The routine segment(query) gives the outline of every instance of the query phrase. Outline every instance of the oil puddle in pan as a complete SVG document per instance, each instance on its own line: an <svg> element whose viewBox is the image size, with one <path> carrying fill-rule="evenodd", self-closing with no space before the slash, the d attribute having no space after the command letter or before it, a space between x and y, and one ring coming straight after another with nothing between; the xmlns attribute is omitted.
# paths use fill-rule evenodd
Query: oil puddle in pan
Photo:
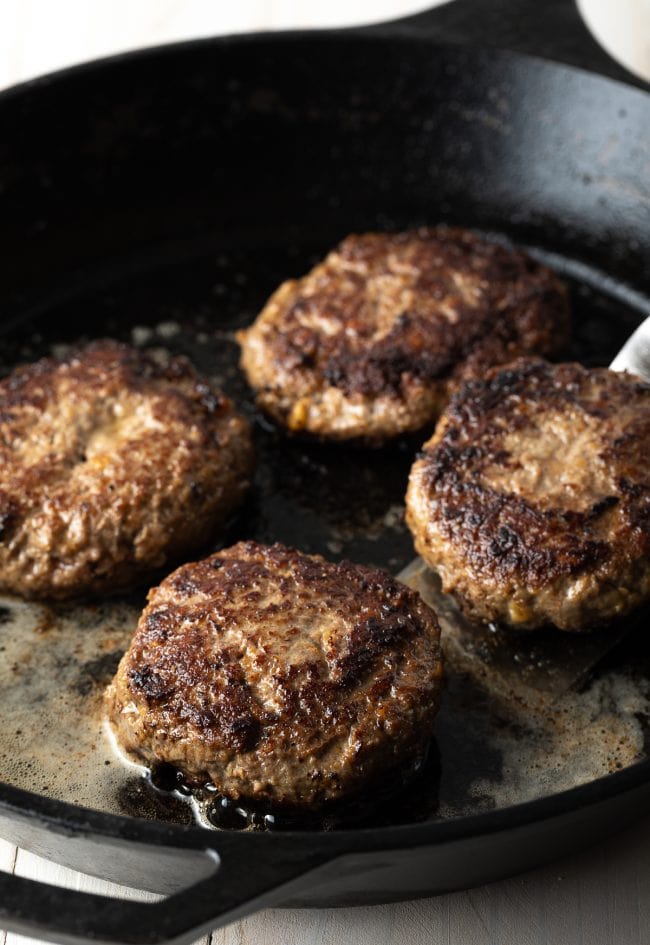
<svg viewBox="0 0 650 945"><path fill-rule="evenodd" d="M191 816L184 805L164 804L136 789L132 773L117 759L105 737L102 724L102 693L130 639L143 601L132 600L70 607L50 607L3 598L0 604L0 692L0 779L14 786L102 811L127 812L130 796L141 794L137 807L138 815L191 822Z"/></svg>
<svg viewBox="0 0 650 945"><path fill-rule="evenodd" d="M618 644L643 644L644 635L638 633L648 615L640 614L603 630L584 634L570 634L548 629L533 633L515 632L473 624L462 615L452 598L442 593L440 581L418 558L400 574L401 579L419 592L438 614L447 666L447 684L437 728L443 754L440 815L445 816L510 805L570 788L619 770L646 756L650 703L650 683L647 672L647 656L637 652L637 660L626 660L617 672L612 658ZM636 663L639 671L634 674L628 668ZM480 757L480 770L471 760Z"/></svg>
<svg viewBox="0 0 650 945"><path fill-rule="evenodd" d="M546 707L508 704L478 688L475 680L452 670L448 677L447 703L439 715L437 733L442 757L439 817L460 816L496 808L502 808L576 787L626 767L646 756L646 732L650 711L650 687L645 680L633 680L625 675L611 674L598 679L583 692L570 692Z"/></svg>
<svg viewBox="0 0 650 945"><path fill-rule="evenodd" d="M650 715L649 686L644 679L617 672L604 675L582 693L570 693L544 707L505 702L452 663L437 725L437 739L421 769L396 789L392 782L345 807L328 811L322 818L307 820L262 810L249 810L221 799L210 787L193 793L172 769L162 768L150 774L143 769L123 762L107 738L102 717L102 695L133 632L143 600L134 598L100 604L50 607L7 599L0 601L0 685L3 696L0 705L0 779L12 785L102 811L181 823L196 821L206 827L225 829L336 829L353 826L376 826L471 814L520 802L582 784L630 764L644 756L644 730Z"/></svg>
<svg viewBox="0 0 650 945"><path fill-rule="evenodd" d="M314 813L260 806L232 800L218 793L214 784L208 784L197 788L187 784L181 772L167 764L156 766L152 771L140 770L150 789L162 799L172 797L189 805L197 823L208 829L329 831L354 827L374 827L422 821L430 818L437 808L437 795L440 778L440 766L437 746L433 743L423 758L409 770L398 772L373 785L373 789L347 800L331 804L324 810Z"/></svg>

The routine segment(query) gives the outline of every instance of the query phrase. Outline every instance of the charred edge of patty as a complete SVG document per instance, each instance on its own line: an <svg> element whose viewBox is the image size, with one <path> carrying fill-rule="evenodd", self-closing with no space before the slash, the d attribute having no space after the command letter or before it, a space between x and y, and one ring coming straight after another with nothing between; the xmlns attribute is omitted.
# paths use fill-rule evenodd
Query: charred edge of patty
<svg viewBox="0 0 650 945"><path fill-rule="evenodd" d="M251 752L266 746L276 751L289 728L308 732L354 726L367 708L366 699L378 700L388 696L412 637L431 632L432 662L439 664L430 688L439 680L442 667L435 615L424 605L417 594L381 571L344 562L331 564L318 557L297 554L277 544L262 551L255 542L247 542L180 569L149 593L149 603L124 663L129 693L149 710L163 712L168 724L189 723L203 743L236 752ZM219 687L212 685L209 703L201 706L188 705L184 692L200 683L200 669L205 628L199 625L195 634L191 628L165 652L165 642L193 612L203 622L216 599L237 600L267 574L270 567L284 593L289 593L294 580L306 588L316 588L320 600L335 614L342 601L342 586L366 612L352 627L343 650L330 663L327 677L318 662L304 661L274 674L274 686L283 693L283 709L278 713L268 712L255 699L238 661L238 654L225 646L211 657L211 671L219 672ZM417 762L424 753L432 732L405 723L401 742L390 767ZM337 776L334 771L313 787L312 807L338 793ZM189 772L188 779L195 787L214 780L207 768ZM151 751L135 745L128 752L150 765ZM422 717L433 717L438 700L438 693L433 691ZM364 688L363 707L352 698L356 687ZM266 800L276 806L293 807L270 794ZM154 665L142 655L150 646L155 654ZM249 796L243 790L239 796L259 804L261 795ZM371 684L378 665L384 670L383 677ZM395 662L390 672L386 669L389 656ZM113 695L110 689L107 696L110 713ZM412 713L414 722L419 711L417 705ZM255 600L248 602L253 616ZM352 776L353 794L357 778Z"/></svg>
<svg viewBox="0 0 650 945"><path fill-rule="evenodd" d="M158 383L171 386L193 381L197 402L209 413L217 413L231 406L231 401L200 378L191 363L184 356L175 356L162 363L147 352L110 339L100 339L74 349L61 358L46 357L32 363L18 367L0 382L3 415L0 419L3 424L12 422L11 410L29 405L43 408L50 402L55 385L65 377L76 387L80 388L87 385L89 389L108 384L115 387L115 391L145 391Z"/></svg>
<svg viewBox="0 0 650 945"><path fill-rule="evenodd" d="M149 592L149 605L136 635L138 648L162 644L187 615L183 601L198 595L208 597L216 586L214 575L218 572L219 597L225 601L234 599L268 575L267 568L291 569L278 577L280 588L288 578L305 586L317 586L323 605L335 613L340 604L340 588L349 586L356 599L376 611L353 625L348 638L346 651L332 661L329 678L322 678L318 664L301 663L299 669L290 668L277 676L277 684L287 693L290 718L304 713L307 704L311 714L326 705L329 695L349 691L372 677L378 661L389 651L398 652L432 617L417 594L381 570L364 567L347 561L331 564L318 556L296 555L279 543L269 546L264 555L264 562L233 557L234 549L244 555L257 555L259 547L255 542L245 542L197 563L183 566L162 583L180 600L176 605L165 599L157 609L158 588ZM220 713L209 710L190 719L202 732L212 731L226 746L249 751L261 737L262 727L276 722L273 717L259 713L237 660L237 655L225 648L219 654L220 668L224 670L224 698ZM190 631L185 640L177 644L155 671L147 666L128 672L133 693L143 698L148 705L168 704L178 686L191 685L195 642ZM305 671L306 684L294 690L297 672ZM205 618L207 607L215 605L207 599L198 609L198 616ZM390 688L390 678L381 682L381 689ZM290 593L293 585L287 582L283 593ZM378 697L381 693L378 686L371 691ZM199 641L204 631L198 630Z"/></svg>
<svg viewBox="0 0 650 945"><path fill-rule="evenodd" d="M599 375L576 364L551 365L541 360L523 359L500 371L494 371L488 380L467 382L450 401L442 429L435 436L432 446L424 448L417 461L418 473L438 529L458 548L474 573L488 572L501 582L515 577L536 590L560 578L604 565L613 553L611 544L592 535L598 520L624 501L630 524L630 549L642 554L650 553L650 496L620 476L617 482L621 494L608 496L583 511L536 507L523 497L502 493L467 477L467 469L502 463L508 456L493 445L501 439L505 426L510 433L528 425L529 415L518 410L519 403L563 410L570 404L596 417L609 417L611 393L625 399L650 394L650 386L602 369L599 376L605 381L607 392L591 397L585 394L585 383ZM612 463L623 457L623 449L629 450L648 440L649 430L633 432L603 449ZM419 527L410 516L412 529Z"/></svg>
<svg viewBox="0 0 650 945"><path fill-rule="evenodd" d="M307 378L319 376L319 385L341 389L346 396L406 398L412 385L428 388L433 384L481 375L486 367L506 362L525 352L556 355L568 338L569 307L567 289L553 272L524 253L491 243L467 231L441 227L396 234L370 234L348 237L320 266L324 271L338 255L349 260L373 259L412 241L419 245L413 264L420 269L421 293L435 298L437 284L426 277L435 253L436 269L481 276L482 294L472 305L458 297L455 307L457 318L443 324L415 311L401 312L386 335L370 344L365 351L352 349L343 330L329 336L304 325L292 325L292 316L299 315L307 303L301 293L302 280L285 283L277 293L288 296L280 302L282 331L277 331L275 325L267 327L265 343L272 361L284 372L294 372ZM339 304L335 284L340 275L334 268L330 277L334 287L313 295L327 308ZM247 332L240 332L239 343L245 346ZM363 295L363 281L360 277L359 295Z"/></svg>

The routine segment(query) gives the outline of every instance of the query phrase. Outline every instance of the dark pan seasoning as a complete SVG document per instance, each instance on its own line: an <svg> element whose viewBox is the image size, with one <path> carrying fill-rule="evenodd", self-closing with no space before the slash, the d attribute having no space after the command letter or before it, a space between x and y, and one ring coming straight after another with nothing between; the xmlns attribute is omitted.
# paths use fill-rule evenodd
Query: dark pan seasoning
<svg viewBox="0 0 650 945"><path fill-rule="evenodd" d="M93 309L92 335L129 341L162 359L183 353L254 420L258 465L254 486L246 505L224 534L221 547L243 537L265 542L278 540L305 551L381 566L396 574L413 558L413 548L402 519L407 474L418 443L408 442L378 451L317 445L287 438L254 412L252 397L238 371L234 332L250 322L274 286L289 272L305 269L332 240L324 239L311 255L292 249L206 257L122 274L52 308L30 327L4 336L3 370L80 342L88 310ZM0 684L3 694L1 709L0 779L9 783L95 809L187 823L194 817L207 826L252 829L292 826L267 810L247 810L225 803L208 789L195 799L173 771L158 768L151 777L119 761L102 731L101 697L131 636L145 601L145 589L127 598L75 605L26 604L9 598L2 601ZM352 811L331 810L323 819L301 824L311 830L350 825L396 823L455 816L508 805L592 780L644 757L648 705L647 660L641 635L636 635L597 672L593 683L533 712L486 691L462 667L451 668L428 759L406 789L371 798ZM567 355L588 364L606 364L639 319L639 312L589 274L579 283L570 279L575 317L575 342ZM566 262L564 276L571 276L571 264ZM245 274L256 273L253 285Z"/></svg>

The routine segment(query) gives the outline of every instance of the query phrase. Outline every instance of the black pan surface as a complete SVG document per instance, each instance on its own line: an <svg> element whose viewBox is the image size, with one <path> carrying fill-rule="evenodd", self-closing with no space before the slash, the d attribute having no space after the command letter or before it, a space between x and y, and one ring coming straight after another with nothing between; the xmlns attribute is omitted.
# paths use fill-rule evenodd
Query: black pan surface
<svg viewBox="0 0 650 945"><path fill-rule="evenodd" d="M71 340L108 334L127 338L134 326L180 325L175 341L202 366L201 335L223 339L225 385L246 399L232 366L231 327L249 319L280 279L301 272L340 237L353 230L402 227L441 221L471 226L525 246L563 271L571 283L576 317L573 355L586 363L605 364L650 307L650 98L642 92L580 71L508 53L438 44L401 29L215 40L150 51L70 71L4 94L0 103L0 248L2 255L2 361L6 366ZM0 877L0 921L5 926L71 941L90 936L106 942L181 941L267 902L302 904L379 901L440 892L497 878L546 860L634 817L650 798L650 762L643 761L618 774L524 805L446 820L324 833L226 834L107 816L5 786L0 788L0 830L16 843L94 874L166 892L195 884L155 906L124 904L117 911L103 898L53 890L15 877ZM262 459L255 498L236 527L263 539L276 538L333 556L344 555L398 569L412 557L411 545L397 518L385 519L385 509L400 504L410 447L370 454L289 444L258 423ZM617 659L642 664L644 647L637 637Z"/></svg>

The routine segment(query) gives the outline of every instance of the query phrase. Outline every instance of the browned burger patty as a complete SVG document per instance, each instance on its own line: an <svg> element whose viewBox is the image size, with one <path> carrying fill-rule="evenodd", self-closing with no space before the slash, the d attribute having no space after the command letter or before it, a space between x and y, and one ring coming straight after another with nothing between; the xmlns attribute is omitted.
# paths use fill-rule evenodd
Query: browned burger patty
<svg viewBox="0 0 650 945"><path fill-rule="evenodd" d="M323 438L380 441L432 424L445 404L449 386L461 377L481 376L486 367L506 362L521 354L553 354L564 344L568 331L568 307L565 287L551 271L520 252L486 241L469 231L442 227L395 234L377 233L349 236L304 278L283 283L250 328L238 335L242 348L241 364L257 396L259 406L292 431L303 431Z"/></svg>
<svg viewBox="0 0 650 945"><path fill-rule="evenodd" d="M522 359L507 367L489 372L485 380L467 383L454 397L411 472L407 496L407 520L420 555L442 576L444 589L453 593L471 617L530 629L550 622L565 630L585 629L626 613L650 597L650 387L633 376L571 364L551 365L538 359Z"/></svg>
<svg viewBox="0 0 650 945"><path fill-rule="evenodd" d="M279 807L314 809L373 784L382 774L420 760L430 739L439 696L442 668L437 617L416 594L383 571L343 562L336 564L276 544L269 547L246 541L197 563L184 565L152 590L132 642L106 695L108 714L118 741L128 754L148 766L161 761L175 765L193 784L212 782L224 796Z"/></svg>
<svg viewBox="0 0 650 945"><path fill-rule="evenodd" d="M186 361L174 358L162 367L148 355L114 342L97 342L60 360L45 359L17 370L0 382L0 590L30 597L61 598L122 589L205 542L243 498L252 466L252 448L248 423L236 413L231 402L198 377Z"/></svg>

